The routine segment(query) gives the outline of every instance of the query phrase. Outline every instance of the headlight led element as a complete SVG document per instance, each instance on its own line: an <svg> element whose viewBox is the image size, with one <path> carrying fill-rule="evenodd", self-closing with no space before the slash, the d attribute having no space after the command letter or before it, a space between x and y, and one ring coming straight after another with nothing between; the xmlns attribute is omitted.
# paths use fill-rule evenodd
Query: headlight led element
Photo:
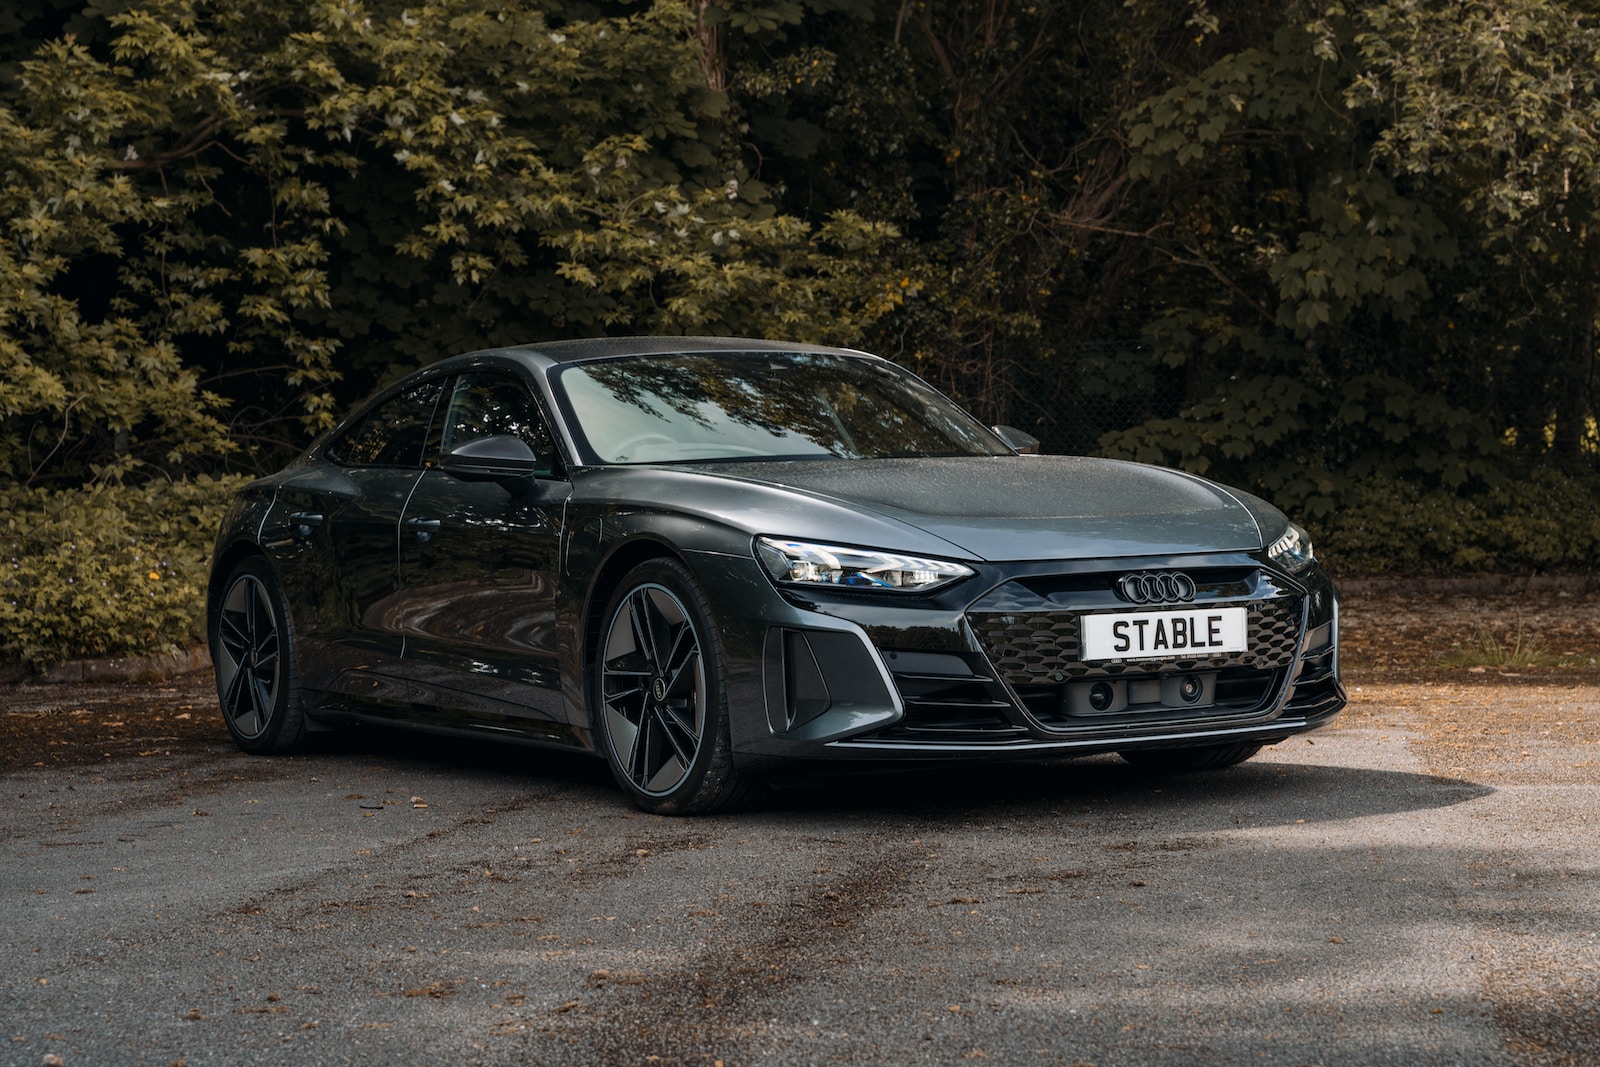
<svg viewBox="0 0 1600 1067"><path fill-rule="evenodd" d="M890 552L802 542L770 537L758 537L755 542L756 555L775 582L785 585L827 585L860 589L878 589L917 592L930 590L973 574L970 568L954 562L902 555Z"/></svg>
<svg viewBox="0 0 1600 1067"><path fill-rule="evenodd" d="M1313 547L1309 536L1304 529L1295 524L1291 523L1286 531L1267 548L1267 555L1272 561L1291 573L1303 570L1314 560Z"/></svg>

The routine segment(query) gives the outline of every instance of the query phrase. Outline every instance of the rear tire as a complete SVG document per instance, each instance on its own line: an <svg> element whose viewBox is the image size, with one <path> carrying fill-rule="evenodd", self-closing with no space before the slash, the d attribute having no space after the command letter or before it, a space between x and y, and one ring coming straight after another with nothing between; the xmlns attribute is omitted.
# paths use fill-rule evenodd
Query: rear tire
<svg viewBox="0 0 1600 1067"><path fill-rule="evenodd" d="M1233 744L1164 749L1132 749L1119 752L1119 756L1127 762L1139 768L1163 773L1181 773L1222 769L1236 765L1250 759L1264 746L1260 743L1241 742Z"/></svg>
<svg viewBox="0 0 1600 1067"><path fill-rule="evenodd" d="M306 737L305 703L298 681L292 628L288 608L276 579L263 559L253 557L240 563L229 575L210 632L210 645L222 712L229 731L240 748L252 754L283 754L301 747Z"/></svg>
<svg viewBox="0 0 1600 1067"><path fill-rule="evenodd" d="M593 675L593 728L595 740L619 784L637 807L653 813L683 815L727 809L745 798L745 784L733 767L723 656L709 602L690 571L678 560L663 558L643 562L626 575L606 609Z"/></svg>

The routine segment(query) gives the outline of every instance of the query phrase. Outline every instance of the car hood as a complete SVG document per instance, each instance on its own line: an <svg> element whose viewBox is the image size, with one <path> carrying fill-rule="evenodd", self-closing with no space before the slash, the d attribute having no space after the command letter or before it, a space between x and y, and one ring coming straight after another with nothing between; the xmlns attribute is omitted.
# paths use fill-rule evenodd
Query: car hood
<svg viewBox="0 0 1600 1067"><path fill-rule="evenodd" d="M814 508L784 509L792 518L784 528L768 527L767 507L756 507L752 532L862 543L862 534L889 535L883 526L911 527L923 535L877 546L905 551L940 551L924 539L929 535L975 559L1020 561L1258 550L1287 521L1275 508L1247 495L1182 472L1125 462L1066 456L1006 456L842 461L797 461L708 465L675 468L697 479L744 483L761 498L773 490L814 502ZM863 522L869 515L884 522Z"/></svg>

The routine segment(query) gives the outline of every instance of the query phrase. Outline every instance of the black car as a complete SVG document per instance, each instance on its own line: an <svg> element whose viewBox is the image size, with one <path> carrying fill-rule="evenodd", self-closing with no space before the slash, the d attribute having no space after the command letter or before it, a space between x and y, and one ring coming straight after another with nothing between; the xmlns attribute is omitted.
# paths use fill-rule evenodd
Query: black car
<svg viewBox="0 0 1600 1067"><path fill-rule="evenodd" d="M361 720L493 736L602 754L634 804L654 812L687 813L724 808L789 761L972 759L1117 752L1131 762L1173 770L1225 767L1332 718L1346 702L1337 669L1337 595L1303 531L1265 501L1182 472L1093 458L1029 455L1026 434L985 427L915 376L874 355L815 346L734 339L630 338L525 345L446 358L379 393L282 471L244 487L219 533L209 594L209 631L223 713L235 740L250 753L288 752L314 731Z"/></svg>

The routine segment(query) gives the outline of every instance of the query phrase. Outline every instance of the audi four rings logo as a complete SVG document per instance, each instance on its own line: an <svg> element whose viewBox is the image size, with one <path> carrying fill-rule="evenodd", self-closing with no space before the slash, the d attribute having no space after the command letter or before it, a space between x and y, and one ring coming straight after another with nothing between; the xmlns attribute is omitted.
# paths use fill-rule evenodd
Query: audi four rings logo
<svg viewBox="0 0 1600 1067"><path fill-rule="evenodd" d="M1122 598L1134 603L1191 602L1196 594L1196 585L1189 576L1180 572L1144 572L1124 575L1117 581L1116 590Z"/></svg>

